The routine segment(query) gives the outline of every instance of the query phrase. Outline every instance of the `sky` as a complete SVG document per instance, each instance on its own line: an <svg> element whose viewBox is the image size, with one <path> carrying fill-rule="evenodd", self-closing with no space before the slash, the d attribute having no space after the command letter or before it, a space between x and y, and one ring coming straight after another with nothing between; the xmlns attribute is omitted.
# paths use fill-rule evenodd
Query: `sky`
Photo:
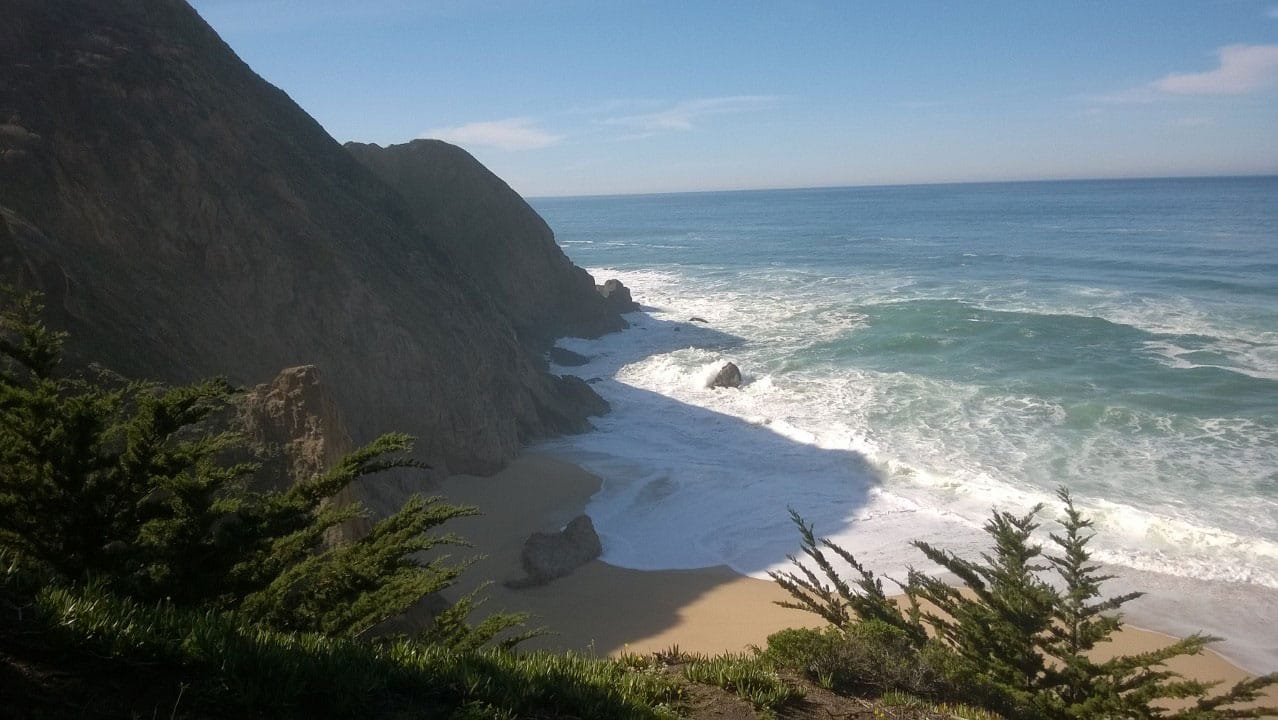
<svg viewBox="0 0 1278 720"><path fill-rule="evenodd" d="M1278 173L1278 0L879 2L558 0L196 0L192 4L233 49L265 79L283 89L337 140L397 144L428 136L461 145L526 197L946 182Z"/></svg>

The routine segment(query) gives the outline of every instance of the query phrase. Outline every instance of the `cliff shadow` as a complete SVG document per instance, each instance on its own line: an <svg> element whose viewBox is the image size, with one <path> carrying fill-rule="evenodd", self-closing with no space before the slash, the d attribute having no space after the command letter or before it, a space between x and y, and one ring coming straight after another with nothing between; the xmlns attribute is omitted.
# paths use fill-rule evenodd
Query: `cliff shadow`
<svg viewBox="0 0 1278 720"><path fill-rule="evenodd" d="M661 320L643 312L627 314L631 329L596 340L564 339L559 344L587 359L583 365L568 367L552 365L551 371L585 378L613 406L610 414L592 419L595 431L535 445L529 450L579 465L602 479L596 491L577 494L560 515L546 517L561 525L582 509L592 516L604 547L604 559L545 586L522 590L494 589L495 609L526 610L561 634L536 643L545 647L611 653L666 637L688 649L713 649L714 638L679 643L680 628L693 637L705 632L689 625L698 616L718 625L715 634L740 637L728 646L764 641L759 628L722 626L728 616L776 628L810 623L809 614L776 609L772 601L783 597L772 583L743 582L741 576L783 567L799 547L799 535L787 512L791 506L825 535L853 527L882 476L862 453L801 442L784 418L749 417L750 404L759 400L750 368L741 367L747 381L740 390L695 388L701 377L676 364L662 365L662 355L683 350L695 351L697 357L729 359L747 341L699 322ZM711 393L709 405L729 404L732 415L631 385L636 363L648 363L641 371L677 385L686 382L683 394ZM471 572L500 582L508 579L518 549L507 547ZM786 619L757 620L773 612L787 612ZM644 573L643 568L683 568ZM479 520L473 531L485 533Z"/></svg>

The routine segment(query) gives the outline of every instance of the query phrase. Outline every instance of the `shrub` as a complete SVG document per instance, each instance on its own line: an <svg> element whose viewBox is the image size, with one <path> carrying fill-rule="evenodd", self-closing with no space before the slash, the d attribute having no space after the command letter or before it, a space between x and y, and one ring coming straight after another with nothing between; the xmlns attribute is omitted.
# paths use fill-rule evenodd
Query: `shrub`
<svg viewBox="0 0 1278 720"><path fill-rule="evenodd" d="M791 555L796 570L771 575L794 599L781 605L813 612L830 621L843 635L841 643L787 637L777 654L788 657L808 655L822 659L828 677L857 676L856 682L980 705L1013 718L1208 718L1259 717L1278 709L1238 707L1240 703L1254 702L1260 689L1278 683L1278 673L1240 682L1224 693L1210 695L1213 684L1186 679L1164 667L1168 658L1199 653L1216 639L1196 634L1152 652L1097 661L1089 653L1123 625L1115 611L1141 593L1104 598L1100 589L1106 577L1090 559L1091 522L1076 509L1066 490L1057 493L1064 505L1063 532L1049 535L1054 555L1032 540L1040 505L1022 516L997 511L985 526L994 548L975 562L923 542L913 543L925 556L959 578L960 588L913 569L903 587L905 609L884 594L881 582L846 550L817 536L792 510L791 514L800 530L803 554L817 567L813 570ZM851 584L840 577L825 554L827 549L848 563L858 575ZM1190 708L1172 713L1157 705L1161 699L1195 699ZM894 670L875 669L876 662L898 664ZM1058 591L1047 579L1053 572L1064 589Z"/></svg>
<svg viewBox="0 0 1278 720"><path fill-rule="evenodd" d="M872 620L852 623L846 630L830 626L823 629L787 629L769 636L761 657L774 666L800 672L811 681L836 692L852 695L879 695L893 690L928 697L953 696L962 688L972 691L971 679L964 676L952 653L939 643L931 640L919 646L895 627Z"/></svg>
<svg viewBox="0 0 1278 720"><path fill-rule="evenodd" d="M420 598L451 585L466 566L441 558L422 565L413 556L438 545L463 543L457 536L433 532L449 519L477 513L474 508L448 505L437 498L414 497L360 539L328 546L324 532L365 512L358 504L338 505L327 500L345 487L391 468L424 468L409 456L413 440L404 434L388 434L346 456L324 474L296 482L283 491L254 492L250 481L258 466L226 459L248 453L244 439L216 421L231 400L234 388L220 379L180 387L65 375L60 366L63 335L43 325L38 296L8 293L0 316L0 548L63 584L92 584L139 601L238 613L240 617L271 628L356 636L408 608ZM461 622L474 601L469 599L446 616L442 639L474 646L518 620L505 615L470 630Z"/></svg>

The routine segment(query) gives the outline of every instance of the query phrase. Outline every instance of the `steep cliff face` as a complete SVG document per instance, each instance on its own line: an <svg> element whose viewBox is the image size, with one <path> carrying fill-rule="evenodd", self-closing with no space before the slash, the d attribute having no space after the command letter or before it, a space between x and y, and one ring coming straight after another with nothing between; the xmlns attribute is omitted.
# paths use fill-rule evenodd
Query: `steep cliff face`
<svg viewBox="0 0 1278 720"><path fill-rule="evenodd" d="M625 322L596 291L593 279L564 255L547 224L515 191L463 149L438 140L419 140L383 148L374 144L346 143L347 151L402 195L420 228L449 252L464 271L496 300L524 340L547 348L556 337L567 335L593 337L627 327Z"/></svg>
<svg viewBox="0 0 1278 720"><path fill-rule="evenodd" d="M182 382L217 373L248 385L272 378L280 368L313 363L322 369L357 444L393 428L418 435L420 455L437 467L478 472L494 470L531 437L583 428L586 408L576 390L544 372L498 307L437 244L442 233L425 234L398 194L365 169L284 94L251 72L187 4L176 0L6 0L0 30L0 265L5 280L43 289L56 321L72 332L70 356L99 361L127 374Z"/></svg>

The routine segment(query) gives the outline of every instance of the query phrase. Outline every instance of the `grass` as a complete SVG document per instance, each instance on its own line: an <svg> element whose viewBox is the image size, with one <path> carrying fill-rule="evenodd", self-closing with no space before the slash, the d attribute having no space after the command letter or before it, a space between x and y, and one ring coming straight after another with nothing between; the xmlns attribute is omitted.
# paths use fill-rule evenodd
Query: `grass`
<svg viewBox="0 0 1278 720"><path fill-rule="evenodd" d="M610 660L541 652L520 654L498 649L458 651L405 639L374 644L307 633L287 633L258 629L228 614L190 612L166 606L144 606L93 589L45 588L24 609L23 631L11 637L39 656L107 661L143 682L170 686L186 708L198 707L204 715L326 718L392 716L407 712L428 716L488 718L545 717L673 718L681 696L681 683L665 674ZM77 715L68 707L64 713L48 712L48 717Z"/></svg>
<svg viewBox="0 0 1278 720"><path fill-rule="evenodd" d="M717 686L734 693L761 711L774 712L805 697L802 689L783 680L768 662L755 655L729 653L713 657L694 657L683 666L683 674L689 681Z"/></svg>

